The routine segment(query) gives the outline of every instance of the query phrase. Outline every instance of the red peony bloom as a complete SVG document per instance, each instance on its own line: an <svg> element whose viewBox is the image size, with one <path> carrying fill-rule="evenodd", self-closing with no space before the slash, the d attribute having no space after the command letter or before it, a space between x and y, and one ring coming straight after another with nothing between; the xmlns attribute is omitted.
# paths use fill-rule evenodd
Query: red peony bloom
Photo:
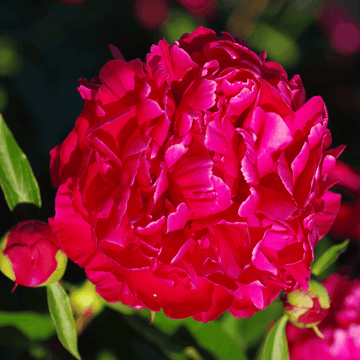
<svg viewBox="0 0 360 360"><path fill-rule="evenodd" d="M2 272L17 284L29 287L35 287L48 285L61 279L65 271L67 262L67 257L60 248L59 242L48 224L38 220L29 220L20 222L15 226L1 239L0 246L0 271Z"/></svg>
<svg viewBox="0 0 360 360"><path fill-rule="evenodd" d="M301 360L305 359L320 360L358 360L360 357L360 311L359 307L360 285L360 279L354 280L349 280L342 277L337 274L333 274L323 283L329 294L332 301L328 315L319 326L320 331L324 334L326 340L322 340L310 329L301 329L289 324L287 328L287 333L289 342L290 360Z"/></svg>
<svg viewBox="0 0 360 360"><path fill-rule="evenodd" d="M162 309L170 318L181 318L192 316L201 321L213 320L228 309L235 317L248 317L269 305L281 290L291 292L299 287L308 288L314 245L329 229L339 208L340 196L327 190L332 184L326 177L344 147L324 151L331 143L326 107L321 97L314 97L305 103L305 93L299 75L288 81L286 73L279 64L265 60L265 54L257 55L242 41L226 33L219 40L212 30L200 27L191 34L186 34L171 47L164 39L152 47L145 64L138 60L127 62L112 59L101 69L99 77L90 81L80 80L79 91L84 100L84 109L67 139L51 151L51 173L54 186L60 186L56 198L56 214L49 222L68 256L84 268L88 277L97 287L97 292L110 302L120 301L137 309L145 307L155 311Z"/></svg>

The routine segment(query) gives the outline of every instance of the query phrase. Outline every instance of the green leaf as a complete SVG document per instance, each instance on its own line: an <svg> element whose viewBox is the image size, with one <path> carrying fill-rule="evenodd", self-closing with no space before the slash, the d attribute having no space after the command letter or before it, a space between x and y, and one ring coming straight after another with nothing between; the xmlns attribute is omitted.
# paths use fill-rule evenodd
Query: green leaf
<svg viewBox="0 0 360 360"><path fill-rule="evenodd" d="M0 115L0 184L5 196L6 201L11 211L19 204L24 203L33 204L40 208L41 204L40 190L29 163L26 156L22 151L16 142L12 134L6 124L1 114Z"/></svg>
<svg viewBox="0 0 360 360"><path fill-rule="evenodd" d="M81 359L77 348L77 336L69 299L65 291L60 284L57 282L47 286L47 293L49 309L52 318L55 324L56 329L58 337L63 346L76 358L80 360Z"/></svg>
<svg viewBox="0 0 360 360"><path fill-rule="evenodd" d="M261 360L289 360L289 353L287 340L285 332L286 325L289 318L285 315L282 317L278 321L269 332L266 339L265 344L262 355Z"/></svg>
<svg viewBox="0 0 360 360"><path fill-rule="evenodd" d="M227 359L245 360L247 359L243 351L233 339L221 329L220 324L217 322L213 321L206 323L197 322L192 319L188 319L187 326L190 331L199 344L202 348L207 350L215 356L219 360L229 360Z"/></svg>
<svg viewBox="0 0 360 360"><path fill-rule="evenodd" d="M207 323L198 322L192 318L189 318L177 320L171 319L166 316L163 311L161 311L156 313L153 325L167 333L173 333L181 326L185 326L195 339L200 347L210 352L219 360L237 359L238 360L246 360L246 356L236 341L223 330L220 323L216 321L212 321Z"/></svg>
<svg viewBox="0 0 360 360"><path fill-rule="evenodd" d="M54 325L52 321L50 316L45 314L40 314L29 312L0 312L0 327L8 326L12 326L16 328L29 338L29 339L34 340L45 340L52 336L55 331Z"/></svg>
<svg viewBox="0 0 360 360"><path fill-rule="evenodd" d="M280 318L284 310L283 302L275 300L268 307L261 311L255 313L252 317L237 319L228 312L222 315L220 321L222 329L238 343L241 348L245 351L249 348L257 346L263 339L270 324Z"/></svg>
<svg viewBox="0 0 360 360"><path fill-rule="evenodd" d="M127 315L121 308L112 306L114 304L106 304L111 308L119 312L123 315L125 321L135 330L150 340L162 349L167 349L172 355L174 359L182 358L184 354L189 357L193 356L195 351L188 353L191 346L181 351L181 347L174 340L170 343L167 342L173 335L176 339L176 333L181 327L185 327L196 341L193 346L196 351L196 345L212 354L218 360L227 360L231 359L242 360L247 360L247 358L237 342L225 331L223 330L219 321L213 321L208 323L196 322L193 318L179 319L174 319L168 318L162 310L156 313L153 323L149 325L150 315L150 311L146 309L135 311L134 315ZM136 319L140 316L147 319L145 326L141 325Z"/></svg>
<svg viewBox="0 0 360 360"><path fill-rule="evenodd" d="M323 255L321 255L319 259L315 260L315 261L312 266L312 274L316 276L320 275L323 271L327 269L330 265L336 261L341 253L345 252L349 243L349 240L345 240L345 241L337 245L334 245L327 250Z"/></svg>

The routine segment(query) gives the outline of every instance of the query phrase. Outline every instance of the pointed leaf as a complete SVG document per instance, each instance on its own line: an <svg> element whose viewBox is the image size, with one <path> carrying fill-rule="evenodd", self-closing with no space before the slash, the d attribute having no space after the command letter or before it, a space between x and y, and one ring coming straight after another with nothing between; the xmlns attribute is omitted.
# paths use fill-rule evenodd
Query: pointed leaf
<svg viewBox="0 0 360 360"><path fill-rule="evenodd" d="M328 249L325 253L321 255L319 259L315 260L312 266L312 274L317 276L321 274L327 268L338 259L339 255L344 252L345 252L349 243L349 240L345 240L345 241L337 245L334 245Z"/></svg>
<svg viewBox="0 0 360 360"><path fill-rule="evenodd" d="M74 320L71 309L70 302L68 296L65 291L60 284L57 282L47 286L47 293L49 309L52 318L55 324L56 329L58 337L63 346L77 359L80 360L80 356L78 352L77 343L77 336L75 328Z"/></svg>
<svg viewBox="0 0 360 360"><path fill-rule="evenodd" d="M20 203L29 203L41 207L41 200L39 187L36 180L26 156L22 151L16 142L12 134L6 124L1 114L0 115L0 184L5 196L6 201L11 211Z"/></svg>
<svg viewBox="0 0 360 360"><path fill-rule="evenodd" d="M286 325L289 318L285 315L284 316L277 321L277 322L269 332L266 339L265 344L262 355L261 360L289 360L289 353L287 340L285 332Z"/></svg>

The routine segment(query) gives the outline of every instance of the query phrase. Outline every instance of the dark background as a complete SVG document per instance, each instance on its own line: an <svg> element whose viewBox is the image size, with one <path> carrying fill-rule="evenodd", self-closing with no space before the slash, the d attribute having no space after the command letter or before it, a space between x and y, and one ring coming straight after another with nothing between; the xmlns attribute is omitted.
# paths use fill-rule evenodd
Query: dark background
<svg viewBox="0 0 360 360"><path fill-rule="evenodd" d="M137 58L144 60L152 44L165 37L170 44L184 32L190 32L199 25L209 26L219 34L224 30L246 39L255 51L267 50L269 60L279 61L288 72L290 78L296 74L300 74L307 92L307 99L315 95L322 95L329 110L329 125L333 138L333 147L343 144L348 145L340 159L356 168L360 166L360 31L358 1L285 0L178 0L71 0L0 0L0 110L20 146L27 156L40 186L43 206L39 214L33 215L45 221L54 214L54 199L56 190L52 188L48 171L50 150L68 136L82 108L82 100L77 91L78 79L96 76L103 65L112 58L108 45L112 44L118 47L127 61ZM99 349L110 347L119 359L168 359L166 355L148 339L131 328L121 316L107 309L90 326L80 338L80 350L85 359L111 360L116 358L99 355ZM47 312L45 290L20 288L11 296L12 282L0 274L0 311L28 311ZM13 328L0 327L0 359L28 359L39 358L70 359L55 337L49 340L47 357L36 357L28 348L20 333L12 333ZM0 197L0 229L1 235L15 224L20 215L10 213L1 192ZM73 264L69 264L64 280L77 284L85 279L83 271ZM193 344L186 331L177 335L175 340L183 344ZM214 358L205 351L202 355L204 359ZM357 250L357 245L351 245L353 250Z"/></svg>

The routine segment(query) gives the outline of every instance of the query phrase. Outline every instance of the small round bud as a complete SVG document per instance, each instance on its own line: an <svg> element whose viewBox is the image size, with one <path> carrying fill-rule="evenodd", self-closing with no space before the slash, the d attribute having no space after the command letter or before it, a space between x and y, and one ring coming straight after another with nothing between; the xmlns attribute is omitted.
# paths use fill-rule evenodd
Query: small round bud
<svg viewBox="0 0 360 360"><path fill-rule="evenodd" d="M96 314L102 310L104 306L104 301L98 293L96 292L95 287L88 279L81 287L71 291L70 296L70 301L75 312L75 313L80 314L91 313L92 315Z"/></svg>
<svg viewBox="0 0 360 360"><path fill-rule="evenodd" d="M300 289L288 294L285 303L285 312L288 316L291 323L300 328L308 328L312 327L315 328L326 316L330 307L330 298L324 286L316 281L310 279L309 288L307 291Z"/></svg>
<svg viewBox="0 0 360 360"><path fill-rule="evenodd" d="M53 283L61 279L65 271L68 257L64 254L56 237L47 223L37 220L29 220L20 222L6 233L0 241L0 271L16 283L24 286L31 287L45 286Z"/></svg>
<svg viewBox="0 0 360 360"><path fill-rule="evenodd" d="M86 280L81 287L77 288L70 288L70 302L75 316L75 326L78 334L80 333L94 317L98 315L103 309L105 305L105 302L101 296L96 292L95 287L89 280Z"/></svg>

